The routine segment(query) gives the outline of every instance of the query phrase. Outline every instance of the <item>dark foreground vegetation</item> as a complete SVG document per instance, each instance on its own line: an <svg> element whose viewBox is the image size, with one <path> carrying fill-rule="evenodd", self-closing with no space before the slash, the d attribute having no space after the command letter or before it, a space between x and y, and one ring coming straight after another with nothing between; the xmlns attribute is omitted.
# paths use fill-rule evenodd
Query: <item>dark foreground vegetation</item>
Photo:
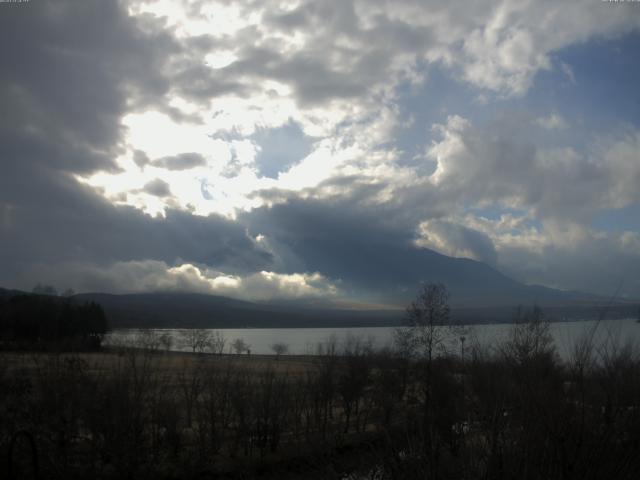
<svg viewBox="0 0 640 480"><path fill-rule="evenodd" d="M321 346L314 357L185 354L130 348L101 353L3 352L0 370L0 442L2 478L222 478L457 479L470 478L503 479L635 479L640 469L640 359L636 351L613 341L593 346L588 335L578 344L570 361L560 363L540 312L520 312L511 337L488 351L474 347L471 338L452 355L440 350L444 336L424 323L394 351L373 351L365 341L348 338L339 350L333 341Z"/></svg>

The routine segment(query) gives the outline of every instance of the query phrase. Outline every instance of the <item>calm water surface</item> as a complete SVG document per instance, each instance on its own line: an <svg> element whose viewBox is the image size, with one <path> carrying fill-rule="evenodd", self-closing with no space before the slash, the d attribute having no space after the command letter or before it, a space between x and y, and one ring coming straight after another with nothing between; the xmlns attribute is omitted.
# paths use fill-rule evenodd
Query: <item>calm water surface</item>
<svg viewBox="0 0 640 480"><path fill-rule="evenodd" d="M315 354L319 344L335 341L340 348L350 336L369 341L378 348L392 345L394 327L362 327L356 328L279 328L211 329L211 333L217 331L223 335L227 343L226 351L230 352L230 343L241 337L250 347L252 354L273 354L271 346L279 342L287 344L289 354ZM568 357L576 341L593 332L595 345L601 345L605 342L613 342L621 346L627 343L640 344L640 325L634 318L621 320L558 322L551 324L551 331L557 350L564 359ZM468 327L468 331L465 335L467 347L474 343L490 347L496 346L509 335L513 327L511 324L487 324ZM104 342L108 345L117 345L132 341L140 331L132 329L122 329L111 332ZM183 344L181 335L184 329L156 329L151 331L159 334L167 333L173 337L172 351L190 351L189 347ZM450 350L458 352L460 347L459 337L455 336L450 343Z"/></svg>

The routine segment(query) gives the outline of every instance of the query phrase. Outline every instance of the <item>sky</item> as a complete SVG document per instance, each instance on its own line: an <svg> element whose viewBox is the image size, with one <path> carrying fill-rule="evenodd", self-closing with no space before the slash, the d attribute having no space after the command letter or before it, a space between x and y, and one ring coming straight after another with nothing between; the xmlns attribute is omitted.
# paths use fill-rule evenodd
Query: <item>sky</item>
<svg viewBox="0 0 640 480"><path fill-rule="evenodd" d="M193 291L256 300L328 301L338 305L398 305L415 286L403 273L427 248L448 256L478 260L522 283L640 299L640 3L593 0L444 2L420 0L224 1L33 1L0 5L0 287L30 289L39 282L83 292ZM375 273L362 273L370 265L381 265Z"/></svg>

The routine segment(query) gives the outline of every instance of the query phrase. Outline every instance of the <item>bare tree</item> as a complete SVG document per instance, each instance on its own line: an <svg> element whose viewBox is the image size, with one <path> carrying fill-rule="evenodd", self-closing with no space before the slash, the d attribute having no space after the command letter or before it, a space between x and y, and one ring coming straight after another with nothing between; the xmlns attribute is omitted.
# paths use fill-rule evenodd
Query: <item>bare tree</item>
<svg viewBox="0 0 640 480"><path fill-rule="evenodd" d="M411 356L415 355L425 358L430 366L435 353L446 353L449 342L464 333L464 328L452 322L450 315L449 294L445 286L438 283L422 285L415 300L410 303L406 310L405 325L394 332L396 344L400 351Z"/></svg>
<svg viewBox="0 0 640 480"><path fill-rule="evenodd" d="M278 342L271 345L271 350L275 353L277 358L279 358L281 354L282 355L288 353L289 347L286 343L282 342Z"/></svg>
<svg viewBox="0 0 640 480"><path fill-rule="evenodd" d="M502 353L508 358L520 364L532 359L555 355L555 349L552 336L550 330L550 323L539 306L535 306L529 310L520 307L516 312L513 327L510 333L510 337L502 348Z"/></svg>
<svg viewBox="0 0 640 480"><path fill-rule="evenodd" d="M173 344L173 340L174 340L170 333L166 332L163 332L159 337L159 341L161 346L166 350L164 351L170 351Z"/></svg>
<svg viewBox="0 0 640 480"><path fill-rule="evenodd" d="M181 332L182 344L190 348L191 348L193 353L201 353L205 351L211 344L211 334L208 330L204 329L188 329Z"/></svg>
<svg viewBox="0 0 640 480"><path fill-rule="evenodd" d="M438 467L438 445L436 404L440 404L434 386L441 375L435 376L433 367L435 354L446 354L449 343L460 336L464 329L452 322L450 315L449 294L445 286L439 283L422 284L415 300L411 302L407 308L404 328L396 329L395 338L400 351L411 356L417 356L424 365L420 370L417 383L421 386L423 398L423 422L422 427L428 453L430 477L434 477Z"/></svg>
<svg viewBox="0 0 640 480"><path fill-rule="evenodd" d="M146 329L139 329L135 335L133 342L134 348L139 348L151 352L156 352L160 348L161 342L160 337L155 331Z"/></svg>
<svg viewBox="0 0 640 480"><path fill-rule="evenodd" d="M244 353L244 352L249 350L250 346L241 338L238 338L233 341L231 345L234 351L238 354Z"/></svg>
<svg viewBox="0 0 640 480"><path fill-rule="evenodd" d="M209 344L209 348L211 352L215 354L220 355L224 352L224 350L226 343L226 339L220 331L215 331L210 335Z"/></svg>

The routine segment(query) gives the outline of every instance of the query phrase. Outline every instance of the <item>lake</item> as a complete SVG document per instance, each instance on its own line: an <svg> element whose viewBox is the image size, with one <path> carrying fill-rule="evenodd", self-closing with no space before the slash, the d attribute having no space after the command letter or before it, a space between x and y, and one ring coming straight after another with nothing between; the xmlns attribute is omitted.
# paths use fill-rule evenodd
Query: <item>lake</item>
<svg viewBox="0 0 640 480"><path fill-rule="evenodd" d="M230 343L241 337L249 346L252 354L273 354L271 346L276 343L286 343L289 354L307 355L316 353L318 344L325 344L333 339L337 344L339 349L350 336L371 342L377 349L392 345L394 327L362 327L358 328L279 328L209 329L213 332L220 332L226 340L225 352L231 352ZM591 331L596 345L600 345L606 342L613 342L622 345L628 342L640 345L640 324L634 319L619 319L621 320L556 322L551 324L551 332L557 349L562 358L568 358L575 342ZM476 342L483 346L497 346L501 340L507 338L512 328L512 324L484 324L467 327L468 331L465 335L467 347ZM105 345L114 345L125 344L134 340L141 330L135 329L119 329L112 332L105 338ZM191 351L182 341L182 329L156 329L151 331L159 334L168 333L173 339L171 350L180 351ZM461 349L457 335L449 344L451 351L457 352Z"/></svg>

